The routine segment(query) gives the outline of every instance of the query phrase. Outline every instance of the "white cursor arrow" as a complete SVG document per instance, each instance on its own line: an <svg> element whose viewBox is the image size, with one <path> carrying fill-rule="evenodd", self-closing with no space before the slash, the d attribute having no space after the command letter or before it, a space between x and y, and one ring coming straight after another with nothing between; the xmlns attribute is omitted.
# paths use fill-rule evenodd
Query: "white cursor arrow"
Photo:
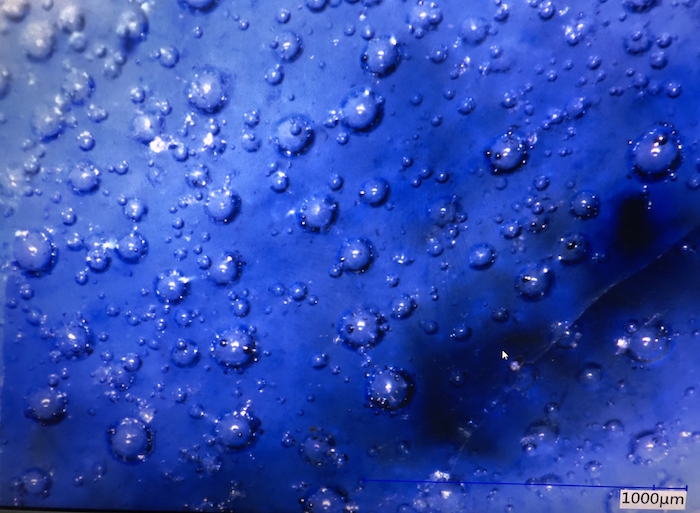
<svg viewBox="0 0 700 513"><path fill-rule="evenodd" d="M501 358L504 360L508 360L509 356L506 352L502 350L501 353Z"/></svg>

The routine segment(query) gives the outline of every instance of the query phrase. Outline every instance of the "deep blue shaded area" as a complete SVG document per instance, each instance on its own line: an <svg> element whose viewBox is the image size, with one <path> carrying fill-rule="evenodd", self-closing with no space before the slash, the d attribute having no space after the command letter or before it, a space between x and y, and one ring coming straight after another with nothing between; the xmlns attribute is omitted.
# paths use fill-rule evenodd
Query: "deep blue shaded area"
<svg viewBox="0 0 700 513"><path fill-rule="evenodd" d="M700 9L695 1L645 0L491 2L369 0L235 1L90 2L6 0L0 7L0 195L4 302L0 402L0 506L142 510L302 511L307 512L615 511L620 486L689 487L689 510L700 482L698 460L698 245L700 219L697 124L700 73L696 64Z"/></svg>

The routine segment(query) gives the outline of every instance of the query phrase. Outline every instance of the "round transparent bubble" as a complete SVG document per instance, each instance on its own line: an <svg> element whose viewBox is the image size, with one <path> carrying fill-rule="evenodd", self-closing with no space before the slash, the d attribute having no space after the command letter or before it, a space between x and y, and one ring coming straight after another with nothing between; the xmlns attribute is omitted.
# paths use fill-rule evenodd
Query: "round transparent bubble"
<svg viewBox="0 0 700 513"><path fill-rule="evenodd" d="M264 77L266 81L269 85L278 85L283 81L284 77L284 68L279 64L274 64L266 69Z"/></svg>
<svg viewBox="0 0 700 513"><path fill-rule="evenodd" d="M590 191L581 191L572 198L570 202L570 212L576 217L583 220L592 219L598 216L600 209L600 199L596 194Z"/></svg>
<svg viewBox="0 0 700 513"><path fill-rule="evenodd" d="M458 206L454 199L450 197L446 197L436 200L429 208L429 215L432 222L439 227L443 228L450 223L454 223L457 219Z"/></svg>
<svg viewBox="0 0 700 513"><path fill-rule="evenodd" d="M232 221L240 210L241 200L236 192L228 189L213 190L209 193L205 207L206 212L210 219L216 223L226 224Z"/></svg>
<svg viewBox="0 0 700 513"><path fill-rule="evenodd" d="M117 459L127 463L144 462L146 458L153 448L153 437L149 428L141 421L135 418L126 417L115 426L108 431L110 448L112 453Z"/></svg>
<svg viewBox="0 0 700 513"><path fill-rule="evenodd" d="M177 367L184 368L191 367L197 364L200 358L200 353L197 344L189 340L179 339L176 343L171 352L171 360Z"/></svg>
<svg viewBox="0 0 700 513"><path fill-rule="evenodd" d="M302 49L302 40L296 33L289 31L285 31L276 37L273 43L273 45L279 58L284 61L293 61L301 55Z"/></svg>
<svg viewBox="0 0 700 513"><path fill-rule="evenodd" d="M625 50L631 55L639 55L649 50L654 42L651 35L641 28L640 28L634 30L624 38L624 43Z"/></svg>
<svg viewBox="0 0 700 513"><path fill-rule="evenodd" d="M327 196L314 194L308 198L303 202L298 214L299 221L301 226L313 232L326 232L335 221L337 216L338 206L334 200Z"/></svg>
<svg viewBox="0 0 700 513"><path fill-rule="evenodd" d="M419 0L409 13L407 19L409 30L419 38L423 37L427 31L436 29L443 19L442 11L435 2Z"/></svg>
<svg viewBox="0 0 700 513"><path fill-rule="evenodd" d="M129 372L135 372L139 370L142 366L142 362L141 357L137 354L132 352L124 356L121 361L123 369Z"/></svg>
<svg viewBox="0 0 700 513"><path fill-rule="evenodd" d="M587 390L598 390L601 386L603 378L603 369L598 363L586 363L578 374L577 379L580 385Z"/></svg>
<svg viewBox="0 0 700 513"><path fill-rule="evenodd" d="M530 425L526 430L521 442L522 449L526 454L531 456L538 455L548 455L554 452L558 444L558 431L555 426L545 422L537 422Z"/></svg>
<svg viewBox="0 0 700 513"><path fill-rule="evenodd" d="M26 25L20 36L20 44L29 59L40 61L50 58L54 50L55 44L55 32L52 26L46 22L41 21L39 22L32 22Z"/></svg>
<svg viewBox="0 0 700 513"><path fill-rule="evenodd" d="M305 283L297 282L292 284L289 288L289 295L291 299L298 302L303 300L307 297L308 293L308 289Z"/></svg>
<svg viewBox="0 0 700 513"><path fill-rule="evenodd" d="M66 4L59 13L58 24L60 29L69 34L82 31L84 27L85 19L83 10L78 6L74 4Z"/></svg>
<svg viewBox="0 0 700 513"><path fill-rule="evenodd" d="M159 61L162 66L169 69L174 67L179 61L180 56L179 52L175 47L171 46L165 46L160 48L158 56Z"/></svg>
<svg viewBox="0 0 700 513"><path fill-rule="evenodd" d="M54 344L62 356L66 358L75 360L84 358L91 354L93 350L90 333L82 324L71 323L58 330L54 339Z"/></svg>
<svg viewBox="0 0 700 513"><path fill-rule="evenodd" d="M62 86L62 90L70 99L73 104L77 105L81 105L92 96L95 88L95 84L93 79L87 72L73 68L66 76Z"/></svg>
<svg viewBox="0 0 700 513"><path fill-rule="evenodd" d="M374 258L373 249L371 243L365 239L346 239L341 245L338 252L337 259L345 271L349 271L357 273L361 273L367 270L372 263Z"/></svg>
<svg viewBox="0 0 700 513"><path fill-rule="evenodd" d="M161 135L163 128L163 121L159 116L153 113L139 113L133 118L131 129L131 135L135 140L144 144L148 144Z"/></svg>
<svg viewBox="0 0 700 513"><path fill-rule="evenodd" d="M148 212L148 208L146 202L138 198L132 198L127 200L124 206L123 210L126 217L132 221L136 222L140 222Z"/></svg>
<svg viewBox="0 0 700 513"><path fill-rule="evenodd" d="M46 387L35 391L26 398L26 408L25 412L26 416L44 425L56 424L63 420L66 412L67 396L68 395L52 387Z"/></svg>
<svg viewBox="0 0 700 513"><path fill-rule="evenodd" d="M43 141L48 141L54 139L63 133L65 126L65 121L63 113L57 107L41 104L34 109L31 122L33 132Z"/></svg>
<svg viewBox="0 0 700 513"><path fill-rule="evenodd" d="M148 249L148 245L146 240L136 232L132 232L117 241L115 249L117 254L121 260L127 263L138 263L147 253Z"/></svg>
<svg viewBox="0 0 700 513"><path fill-rule="evenodd" d="M405 294L395 297L392 301L390 307L392 317L398 319L405 319L409 317L417 307L416 303L411 296Z"/></svg>
<svg viewBox="0 0 700 513"><path fill-rule="evenodd" d="M395 411L408 405L413 397L415 390L415 384L412 378L403 370L390 367L385 368L374 372L369 378L366 390L366 395L370 405L384 411Z"/></svg>
<svg viewBox="0 0 700 513"><path fill-rule="evenodd" d="M208 271L208 276L212 281L218 285L223 286L227 285L237 280L240 275L241 263L239 257L232 253L226 252L216 259L212 261L212 264Z"/></svg>
<svg viewBox="0 0 700 513"><path fill-rule="evenodd" d="M633 456L643 462L657 462L662 460L669 454L670 444L668 439L663 430L658 429L656 430L650 430L642 432L634 436L631 443Z"/></svg>
<svg viewBox="0 0 700 513"><path fill-rule="evenodd" d="M682 145L678 135L672 126L663 124L646 131L635 140L630 147L629 158L633 170L638 178L646 180L662 180L675 171L682 162Z"/></svg>
<svg viewBox="0 0 700 513"><path fill-rule="evenodd" d="M494 173L505 172L512 172L517 170L527 161L528 153L527 145L525 139L513 131L509 132L497 138L485 152L486 156L489 160Z"/></svg>
<svg viewBox="0 0 700 513"><path fill-rule="evenodd" d="M306 0L305 3L306 5L309 9L310 10L314 12L319 12L323 10L326 6L328 2L328 0Z"/></svg>
<svg viewBox="0 0 700 513"><path fill-rule="evenodd" d="M336 442L333 436L327 433L326 434L322 429L308 435L299 446L300 453L306 462L314 466L323 466L333 462L336 457L336 453L335 448Z"/></svg>
<svg viewBox="0 0 700 513"><path fill-rule="evenodd" d="M206 113L213 113L218 111L225 105L229 94L227 81L223 75L217 70L211 67L204 67L196 72L191 79L186 93L190 104L199 110Z"/></svg>
<svg viewBox="0 0 700 513"><path fill-rule="evenodd" d="M2 5L2 12L7 19L16 22L22 21L30 11L30 4L28 0L6 0Z"/></svg>
<svg viewBox="0 0 700 513"><path fill-rule="evenodd" d="M472 269L487 269L494 263L496 256L495 249L489 244L484 243L482 244L477 244L472 246L469 251L469 264Z"/></svg>
<svg viewBox="0 0 700 513"><path fill-rule="evenodd" d="M155 281L155 289L156 295L161 302L168 304L176 304L182 301L188 292L188 284L189 280L178 270L173 270L166 273L162 273L158 275Z"/></svg>
<svg viewBox="0 0 700 513"><path fill-rule="evenodd" d="M145 38L148 31L148 20L144 11L138 7L125 9L118 17L115 31L118 37L126 40L137 41Z"/></svg>
<svg viewBox="0 0 700 513"><path fill-rule="evenodd" d="M542 263L537 264L531 263L521 270L516 278L515 287L520 296L526 299L536 300L542 298L550 289L552 278L552 271L546 264Z"/></svg>
<svg viewBox="0 0 700 513"><path fill-rule="evenodd" d="M628 336L623 337L618 340L618 347L626 351L629 356L635 360L644 363L652 363L660 361L666 356L670 348L671 343L671 339L669 331L667 327L661 324L644 326L638 327L635 323Z"/></svg>
<svg viewBox="0 0 700 513"><path fill-rule="evenodd" d="M462 40L472 45L480 45L487 37L489 32L490 26L489 22L485 18L479 17L473 17L467 19L462 23L460 33Z"/></svg>
<svg viewBox="0 0 700 513"><path fill-rule="evenodd" d="M369 88L364 88L351 92L345 99L341 107L341 118L344 125L354 131L359 132L363 132L372 129L380 119L383 100L378 96Z"/></svg>
<svg viewBox="0 0 700 513"><path fill-rule="evenodd" d="M374 207L379 206L385 203L389 195L390 189L389 183L384 178L374 178L364 182L361 186L359 193L359 197L361 202Z"/></svg>
<svg viewBox="0 0 700 513"><path fill-rule="evenodd" d="M24 232L18 232L14 242L13 251L13 255L16 263L22 270L34 273L40 273L50 270L55 262L57 251L55 246L49 235L42 231L26 231Z"/></svg>
<svg viewBox="0 0 700 513"><path fill-rule="evenodd" d="M216 4L216 0L184 0L185 5L191 9L200 10L204 11L212 8Z"/></svg>
<svg viewBox="0 0 700 513"><path fill-rule="evenodd" d="M51 476L46 472L38 468L32 468L23 473L20 482L21 488L23 492L29 495L40 497L47 497L52 484Z"/></svg>
<svg viewBox="0 0 700 513"><path fill-rule="evenodd" d="M310 121L301 115L294 115L282 119L277 125L274 138L277 149L282 155L289 156L299 155L305 153L310 147L314 139L314 132Z"/></svg>
<svg viewBox="0 0 700 513"><path fill-rule="evenodd" d="M256 347L254 339L243 328L233 328L216 335L211 345L210 351L212 356L218 363L224 367L234 369L239 369L248 365L254 361L256 356Z"/></svg>
<svg viewBox="0 0 700 513"><path fill-rule="evenodd" d="M436 481L459 481L458 478L447 473L438 471L429 476L430 484L424 484L419 486L419 491L412 503L412 511L420 513L461 513L468 510L467 505L467 495L464 485L444 482L433 482Z"/></svg>
<svg viewBox="0 0 700 513"><path fill-rule="evenodd" d="M95 192L99 187L101 179L101 171L89 162L80 162L73 167L68 176L68 180L72 190L77 195L84 195Z"/></svg>
<svg viewBox="0 0 700 513"><path fill-rule="evenodd" d="M557 247L556 256L562 263L571 264L582 261L586 256L588 248L588 244L586 239L581 233L567 233L558 240Z"/></svg>
<svg viewBox="0 0 700 513"><path fill-rule="evenodd" d="M304 499L305 507L305 512L310 513L348 513L347 500L344 494L331 488L323 486L319 488L310 494Z"/></svg>
<svg viewBox="0 0 700 513"><path fill-rule="evenodd" d="M217 442L229 449L234 450L239 450L245 448L253 441L255 428L254 424L251 418L247 415L236 412L226 414L217 420L215 428L215 434Z"/></svg>
<svg viewBox="0 0 700 513"><path fill-rule="evenodd" d="M387 76L395 70L400 57L398 42L394 36L385 36L371 39L367 44L362 54L361 59L363 68L373 74L379 76Z"/></svg>
<svg viewBox="0 0 700 513"><path fill-rule="evenodd" d="M189 187L196 188L204 187L211 182L211 178L209 169L205 164L196 163L189 167L185 175L185 181Z"/></svg>
<svg viewBox="0 0 700 513"><path fill-rule="evenodd" d="M89 268L94 272L98 273L105 272L110 266L111 259L105 247L101 245L97 245L89 249L86 256L86 262Z"/></svg>
<svg viewBox="0 0 700 513"><path fill-rule="evenodd" d="M384 320L379 313L370 308L357 308L344 314L339 321L337 329L339 340L352 349L369 348L373 347L380 341L383 334L382 327Z"/></svg>

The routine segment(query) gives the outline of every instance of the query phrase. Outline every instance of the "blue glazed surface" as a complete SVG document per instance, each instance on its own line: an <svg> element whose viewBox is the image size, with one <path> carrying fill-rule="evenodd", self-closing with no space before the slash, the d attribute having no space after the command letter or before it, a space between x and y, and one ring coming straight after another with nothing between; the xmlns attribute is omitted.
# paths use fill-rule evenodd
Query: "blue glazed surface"
<svg viewBox="0 0 700 513"><path fill-rule="evenodd" d="M694 0L521 1L312 0L304 1L159 0L146 3L7 0L0 7L0 190L3 313L0 379L0 507L291 512L615 511L621 486L689 486L689 509L699 504L692 491L700 484L697 327L700 234L697 35L700 7Z"/></svg>

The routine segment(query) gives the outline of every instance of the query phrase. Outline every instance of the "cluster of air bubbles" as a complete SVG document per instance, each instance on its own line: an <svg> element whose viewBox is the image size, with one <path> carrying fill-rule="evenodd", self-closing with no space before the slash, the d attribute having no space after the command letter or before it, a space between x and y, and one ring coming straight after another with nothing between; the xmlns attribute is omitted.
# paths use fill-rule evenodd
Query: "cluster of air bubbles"
<svg viewBox="0 0 700 513"><path fill-rule="evenodd" d="M570 211L575 217L582 220L596 218L600 209L600 199L596 194L590 191L581 191L572 198L570 202Z"/></svg>
<svg viewBox="0 0 700 513"><path fill-rule="evenodd" d="M237 193L232 190L223 188L211 191L208 196L206 201L205 208L206 212L210 219L216 223L226 224L232 221L240 210L241 200Z"/></svg>
<svg viewBox="0 0 700 513"><path fill-rule="evenodd" d="M337 255L337 260L344 271L348 271L356 273L364 273L370 266L374 259L374 251L372 245L368 240L360 238L348 238L342 242Z"/></svg>
<svg viewBox="0 0 700 513"><path fill-rule="evenodd" d="M299 452L304 460L313 466L321 467L330 464L337 466L341 466L346 462L347 458L346 454L339 453L336 449L336 439L330 434L321 429L315 430L306 437L299 446Z"/></svg>
<svg viewBox="0 0 700 513"><path fill-rule="evenodd" d="M229 86L227 78L216 69L210 66L206 66L195 72L189 83L186 93L189 102L192 106L205 113L213 113L219 111L225 104L228 99L229 91Z"/></svg>
<svg viewBox="0 0 700 513"><path fill-rule="evenodd" d="M350 93L346 98L343 103L340 111L342 122L346 127L355 132L363 132L371 130L380 120L382 112L383 99L368 88L361 88Z"/></svg>
<svg viewBox="0 0 700 513"><path fill-rule="evenodd" d="M66 414L67 394L54 387L45 387L32 392L26 399L27 406L25 412L26 416L44 425L56 424L63 420Z"/></svg>
<svg viewBox="0 0 700 513"><path fill-rule="evenodd" d="M430 513L434 512L447 513L459 513L468 510L467 493L463 484L459 484L460 478L447 472L435 471L429 477L425 484L419 485L417 495L413 500L411 506L406 506L406 513L413 511L417 513ZM400 507L399 511L404 512Z"/></svg>
<svg viewBox="0 0 700 513"><path fill-rule="evenodd" d="M370 407L376 408L383 411L395 411L408 405L413 397L415 390L415 384L413 378L404 370L391 367L386 367L375 371L369 375L366 391L366 394Z"/></svg>
<svg viewBox="0 0 700 513"><path fill-rule="evenodd" d="M50 235L43 231L17 231L13 248L13 254L16 264L24 271L37 274L49 271L54 265L57 255L57 249Z"/></svg>
<svg viewBox="0 0 700 513"><path fill-rule="evenodd" d="M216 334L211 344L210 351L212 357L222 366L229 369L242 369L256 360L257 356L257 349L255 341L249 331L242 327L227 329L220 334Z"/></svg>
<svg viewBox="0 0 700 513"><path fill-rule="evenodd" d="M188 186L192 188L199 188L204 187L211 182L211 177L209 169L205 164L197 163L189 167L185 174L185 180Z"/></svg>
<svg viewBox="0 0 700 513"><path fill-rule="evenodd" d="M93 78L85 71L77 69L72 69L66 76L63 83L62 88L63 93L68 97L73 104L77 105L81 105L92 96L95 88L95 84Z"/></svg>
<svg viewBox="0 0 700 513"><path fill-rule="evenodd" d="M86 256L86 263L92 272L100 273L104 272L110 267L111 259L104 244L96 241L88 250Z"/></svg>
<svg viewBox="0 0 700 513"><path fill-rule="evenodd" d="M443 15L441 10L435 2L423 0L418 0L411 9L407 17L408 29L418 38L422 38L427 31L436 29L443 19Z"/></svg>
<svg viewBox="0 0 700 513"><path fill-rule="evenodd" d="M101 179L101 171L90 162L78 162L71 170L68 176L68 181L73 192L77 195L85 195L95 192L99 187Z"/></svg>
<svg viewBox="0 0 700 513"><path fill-rule="evenodd" d="M572 349L576 347L583 336L577 325L565 321L561 322L553 323L551 327L551 334L550 338L552 343L563 349Z"/></svg>
<svg viewBox="0 0 700 513"><path fill-rule="evenodd" d="M189 279L183 275L179 270L172 270L158 275L155 281L155 289L156 295L161 302L168 304L176 304L182 301L188 292L189 284Z"/></svg>
<svg viewBox="0 0 700 513"><path fill-rule="evenodd" d="M358 307L343 314L339 321L337 329L338 336L337 341L344 344L353 350L365 349L373 347L380 342L386 326L384 317L376 309L369 307Z"/></svg>
<svg viewBox="0 0 700 513"><path fill-rule="evenodd" d="M631 143L628 156L633 171L638 178L645 180L661 180L672 174L682 162L682 145L679 137L673 126L666 124L660 124L646 131Z"/></svg>
<svg viewBox="0 0 700 513"><path fill-rule="evenodd" d="M551 285L553 274L549 266L544 263L530 263L523 268L518 274L515 281L515 286L516 290L522 298L530 300L542 299L549 290Z"/></svg>
<svg viewBox="0 0 700 513"><path fill-rule="evenodd" d="M299 210L298 215L299 222L302 227L313 232L327 232L336 219L338 212L338 204L331 198L327 196L318 194L311 194L302 204Z"/></svg>
<svg viewBox="0 0 700 513"><path fill-rule="evenodd" d="M87 328L83 324L76 322L72 322L60 328L56 333L54 337L54 344L59 354L65 358L75 360L85 358L93 352L93 346L90 333Z"/></svg>
<svg viewBox="0 0 700 513"><path fill-rule="evenodd" d="M399 45L397 39L393 36L385 36L369 39L361 57L361 61L363 68L373 74L381 77L386 76L393 72L396 68L400 59Z"/></svg>
<svg viewBox="0 0 700 513"><path fill-rule="evenodd" d="M120 259L125 262L132 264L137 263L144 258L148 251L148 244L145 238L143 238L138 232L131 232L116 242L115 250Z"/></svg>
<svg viewBox="0 0 700 513"><path fill-rule="evenodd" d="M646 464L660 461L668 456L670 448L670 442L667 434L663 426L657 426L656 429L644 431L634 436L631 441L631 458L633 462Z"/></svg>
<svg viewBox="0 0 700 513"><path fill-rule="evenodd" d="M233 412L225 414L217 419L215 426L215 433L216 441L228 450L241 450L252 443L257 432L259 422L247 412Z"/></svg>
<svg viewBox="0 0 700 513"><path fill-rule="evenodd" d="M494 174L502 172L512 172L518 170L527 161L528 153L528 143L526 139L512 130L509 131L496 139L484 153L489 160Z"/></svg>
<svg viewBox="0 0 700 513"><path fill-rule="evenodd" d="M148 211L148 207L146 203L142 200L138 198L131 198L124 201L123 206L123 211L125 216L130 220L134 222L141 222Z"/></svg>
<svg viewBox="0 0 700 513"><path fill-rule="evenodd" d="M300 155L306 152L311 145L314 139L314 131L310 122L306 117L299 115L292 115L281 120L276 127L274 141L278 151L283 155L288 156Z"/></svg>
<svg viewBox="0 0 700 513"><path fill-rule="evenodd" d="M163 120L158 114L150 112L140 112L132 119L131 134L135 140L144 144L149 144L162 134L163 128Z"/></svg>
<svg viewBox="0 0 700 513"><path fill-rule="evenodd" d="M289 31L285 31L277 36L272 42L271 46L276 52L278 56L282 61L286 61L288 62L293 61L301 55L302 49L302 40L296 33Z"/></svg>
<svg viewBox="0 0 700 513"><path fill-rule="evenodd" d="M634 321L630 321L625 328L625 334L617 339L616 343L618 353L626 353L634 360L644 364L657 362L663 359L669 351L671 343L671 334L669 328L661 322L655 322L651 321L642 325Z"/></svg>
<svg viewBox="0 0 700 513"><path fill-rule="evenodd" d="M149 427L140 420L135 418L128 417L123 419L108 431L109 442L112 453L117 459L127 463L135 463L145 461L148 455L153 449L153 436Z"/></svg>

